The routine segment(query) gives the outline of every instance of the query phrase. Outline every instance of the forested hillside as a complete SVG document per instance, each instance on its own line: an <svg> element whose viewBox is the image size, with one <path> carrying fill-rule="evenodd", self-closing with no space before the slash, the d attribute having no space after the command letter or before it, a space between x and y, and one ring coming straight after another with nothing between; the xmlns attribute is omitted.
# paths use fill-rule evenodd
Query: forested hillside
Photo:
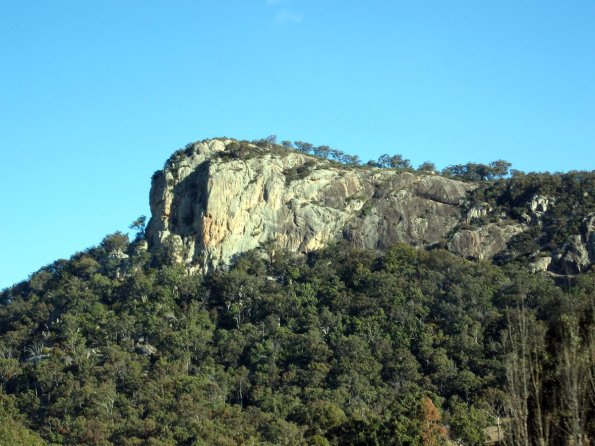
<svg viewBox="0 0 595 446"><path fill-rule="evenodd" d="M381 254L339 243L304 257L281 251L272 244L238 257L230 268L213 270L209 275L188 274L183 266L164 264L148 253L142 235L130 244L126 235L115 233L93 248L41 269L24 282L0 293L0 444L170 445L303 444L328 445L432 445L447 444L480 445L486 441L485 427L493 426L505 435L505 445L586 445L595 437L595 322L595 274L591 271L555 284L546 274L531 274L514 262L498 266L485 262L470 262L441 249L426 251L399 244Z"/></svg>
<svg viewBox="0 0 595 446"><path fill-rule="evenodd" d="M327 146L276 141L274 137L252 142L218 138L192 143L175 153L153 177L150 197L151 219L139 218L130 227L138 232L133 241L120 232L107 236L99 245L42 268L21 283L0 292L0 445L64 444L69 445L463 445L582 446L591 444L595 435L595 172L571 172L563 174L509 172L507 161L448 166L438 175L432 162L415 169L400 155L385 155L363 166L359 159Z"/></svg>

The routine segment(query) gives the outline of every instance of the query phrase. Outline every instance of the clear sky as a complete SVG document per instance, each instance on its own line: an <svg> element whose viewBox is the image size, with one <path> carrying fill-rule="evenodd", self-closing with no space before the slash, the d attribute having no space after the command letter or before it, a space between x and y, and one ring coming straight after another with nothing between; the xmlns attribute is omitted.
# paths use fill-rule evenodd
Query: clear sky
<svg viewBox="0 0 595 446"><path fill-rule="evenodd" d="M595 170L595 2L591 0L143 0L0 0L0 288L21 280L41 266L99 243L106 234L123 230L140 214L149 215L148 198L151 176L173 151L189 142L219 135L249 140L275 134L280 138L326 144L369 160L385 153L401 153L416 165L429 159L442 168L449 164L506 159L523 171Z"/></svg>

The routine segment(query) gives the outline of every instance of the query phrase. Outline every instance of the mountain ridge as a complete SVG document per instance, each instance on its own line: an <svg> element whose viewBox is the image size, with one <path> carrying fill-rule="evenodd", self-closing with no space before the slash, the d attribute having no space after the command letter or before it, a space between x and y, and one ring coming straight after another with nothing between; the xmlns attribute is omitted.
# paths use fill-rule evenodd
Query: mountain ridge
<svg viewBox="0 0 595 446"><path fill-rule="evenodd" d="M485 191L487 184L510 181L505 178L497 181L468 181L405 168L387 168L348 165L311 154L324 152L304 143L297 144L307 149L298 151L264 140L254 143L223 138L196 142L175 153L153 177L150 198L152 217L147 227L147 238L151 252L167 256L171 261L185 265L189 271L207 271L220 265L228 265L235 256L264 244L273 243L282 249L306 254L338 240L346 240L359 248L383 250L399 242L426 248L440 246L466 258L478 260L511 260L524 256L534 271L543 270L558 274L573 274L588 270L595 261L595 245L593 192L585 191L586 213L582 217L582 227L555 244L542 243L530 252L515 252L514 239L529 233L535 235L545 215L563 199L541 194L537 191L517 204L516 214L482 200L478 191Z"/></svg>

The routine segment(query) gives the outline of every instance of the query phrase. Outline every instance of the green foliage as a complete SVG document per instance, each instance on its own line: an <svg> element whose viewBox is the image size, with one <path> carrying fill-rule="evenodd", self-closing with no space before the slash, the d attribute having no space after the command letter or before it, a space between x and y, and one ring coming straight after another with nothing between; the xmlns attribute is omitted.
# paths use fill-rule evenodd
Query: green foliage
<svg viewBox="0 0 595 446"><path fill-rule="evenodd" d="M389 155L385 154L380 156L376 164L379 167L387 168L404 169L411 169L411 164L409 160L404 158L401 154L393 155Z"/></svg>
<svg viewBox="0 0 595 446"><path fill-rule="evenodd" d="M470 162L466 164L451 165L442 170L442 175L448 177L459 179L466 181L474 181L478 182L492 180L506 177L510 171L511 163L503 160L498 160L492 162L487 165L486 164Z"/></svg>
<svg viewBox="0 0 595 446"><path fill-rule="evenodd" d="M463 444L471 446L480 446L484 444L486 440L486 435L484 429L491 423L485 411L474 406L470 406L464 402L456 399L450 403L450 415L448 420L450 428L450 436Z"/></svg>
<svg viewBox="0 0 595 446"><path fill-rule="evenodd" d="M46 444L38 435L30 430L26 427L22 416L14 406L16 398L6 395L0 388L0 446L42 446Z"/></svg>
<svg viewBox="0 0 595 446"><path fill-rule="evenodd" d="M224 159L235 159L246 160L254 156L259 153L259 149L253 145L245 141L235 141L228 145L225 151L219 152L219 156Z"/></svg>
<svg viewBox="0 0 595 446"><path fill-rule="evenodd" d="M0 294L0 383L3 390L0 435L23 438L23 444L40 444L39 436L49 443L98 445L179 444L231 445L240 444L365 444L402 445L443 444L447 437L468 444L482 444L485 427L517 412L510 402L522 400L531 419L555 419L559 424L550 427L550 444L563 444L578 420L594 420L593 409L581 399L571 399L576 389L563 383L583 382L589 368L593 326L592 292L595 282L592 274L584 275L574 286L561 289L543 277L527 275L522 270L466 261L443 250L423 251L399 244L380 256L342 243L303 258L269 247L240 256L230 270L218 270L207 276L188 275L181 266L153 266L147 257L125 257L112 264L114 251L134 252L123 235L108 236L100 246L40 270L27 281ZM518 364L533 364L540 363L540 390L523 399L515 391L520 373L509 373ZM532 327L530 350L519 349L525 326ZM577 435L592 437L594 425L584 421ZM538 425L529 423L525 430L533 438L539 438Z"/></svg>
<svg viewBox="0 0 595 446"><path fill-rule="evenodd" d="M146 216L142 215L136 219L130 224L129 228L135 231L136 231L136 237L137 239L141 239L144 237L146 225L146 220L147 220Z"/></svg>
<svg viewBox="0 0 595 446"><path fill-rule="evenodd" d="M306 177L311 173L313 169L316 164L314 161L308 161L302 165L295 166L283 172L285 179L287 185L294 181L302 179Z"/></svg>
<svg viewBox="0 0 595 446"><path fill-rule="evenodd" d="M111 253L117 251L125 251L128 246L129 240L127 235L119 231L105 237L101 243L101 246L106 252Z"/></svg>
<svg viewBox="0 0 595 446"><path fill-rule="evenodd" d="M431 162L427 161L421 164L417 167L418 172L427 173L435 173L437 169L435 164Z"/></svg>

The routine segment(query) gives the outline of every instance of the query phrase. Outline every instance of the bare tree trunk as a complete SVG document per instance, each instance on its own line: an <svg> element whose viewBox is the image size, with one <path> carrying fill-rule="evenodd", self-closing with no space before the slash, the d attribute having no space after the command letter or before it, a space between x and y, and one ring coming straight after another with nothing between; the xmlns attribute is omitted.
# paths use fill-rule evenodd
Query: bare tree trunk
<svg viewBox="0 0 595 446"><path fill-rule="evenodd" d="M593 403L593 358L595 354L595 347L592 342L593 334L589 333L586 337L581 335L581 330L577 315L572 315L564 319L563 335L559 358L559 371L561 404L567 416L565 425L568 436L568 443L573 446L581 446L587 443L586 432L586 425L589 409Z"/></svg>
<svg viewBox="0 0 595 446"><path fill-rule="evenodd" d="M546 325L541 321L537 320L533 312L527 309L521 300L516 308L510 310L508 314L508 327L504 334L504 344L508 351L506 363L506 375L508 387L508 410L511 418L510 433L507 437L510 444L515 445L528 446L534 444L538 446L547 446L549 439L549 427L548 418L542 407L544 379L544 366L546 347Z"/></svg>
<svg viewBox="0 0 595 446"><path fill-rule="evenodd" d="M528 354L528 364L530 384L532 394L533 408L533 417L535 429L535 444L539 446L545 446L548 444L549 432L549 424L542 408L544 355L546 348L545 342L546 328L544 324L540 321L534 321L529 334L530 338L529 342L530 346Z"/></svg>
<svg viewBox="0 0 595 446"><path fill-rule="evenodd" d="M507 436L507 443L514 446L529 446L528 419L529 380L528 379L526 346L527 332L525 309L517 308L513 319L509 313L508 318L508 328L505 333L504 342L509 352L506 363L506 375L508 386L508 410L511 418L510 429L510 435Z"/></svg>

